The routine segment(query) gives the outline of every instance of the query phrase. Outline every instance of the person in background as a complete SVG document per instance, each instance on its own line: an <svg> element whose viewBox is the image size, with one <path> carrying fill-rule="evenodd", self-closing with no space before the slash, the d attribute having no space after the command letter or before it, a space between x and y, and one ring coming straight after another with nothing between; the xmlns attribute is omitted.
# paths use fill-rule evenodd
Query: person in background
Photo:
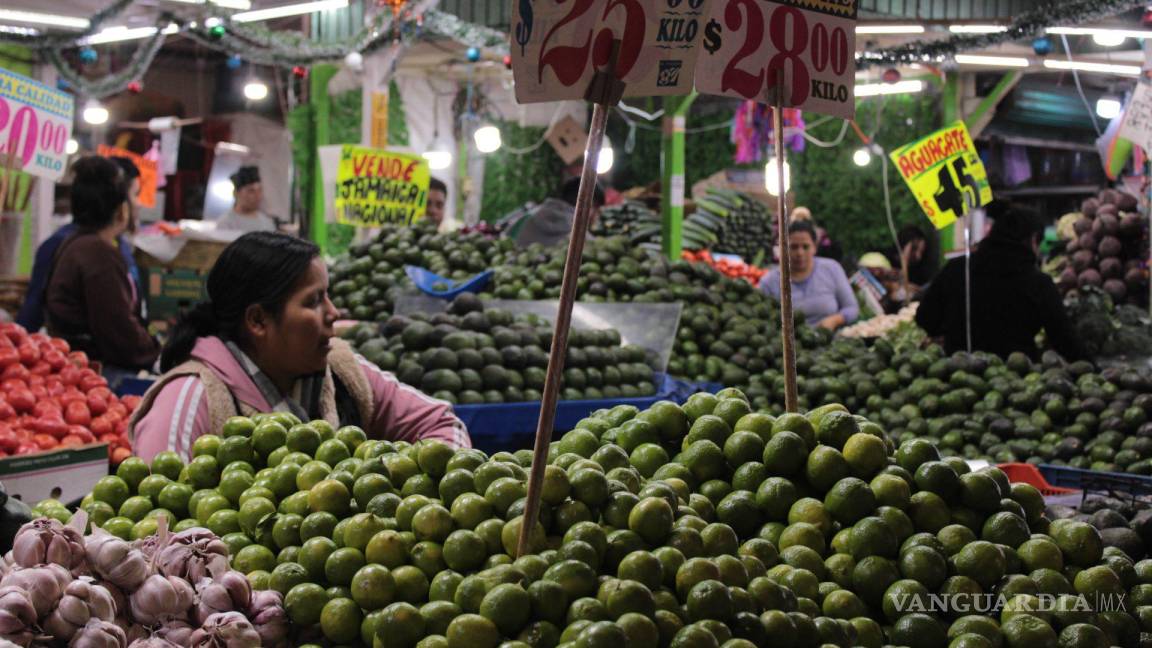
<svg viewBox="0 0 1152 648"><path fill-rule="evenodd" d="M44 325L44 315L45 293L49 276L56 253L62 243L77 231L77 226L74 220L59 229L46 239L38 248L35 255L27 294L15 321L31 332L39 331ZM134 162L127 158L118 156L109 158L120 167L129 183L128 196L133 207L131 222L125 233L134 234L137 227L136 209L139 205L140 181L140 173ZM143 294L140 273L133 252L133 246L126 236L120 236L118 243L121 254L133 283L137 295Z"/></svg>
<svg viewBox="0 0 1152 648"><path fill-rule="evenodd" d="M259 231L277 231L277 223L275 219L261 211L263 197L261 181L258 166L244 166L230 177L234 188L234 206L228 213L217 221L217 228L244 232Z"/></svg>
<svg viewBox="0 0 1152 648"><path fill-rule="evenodd" d="M159 354L160 345L147 331L139 315L140 300L119 247L119 238L132 225L134 208L129 196L130 182L121 166L105 158L87 157L73 164L74 178L71 189L71 202L75 232L59 245L47 280L45 311L48 332L69 342L73 349L86 352L90 358L102 363L105 376L114 387L123 377L151 367Z"/></svg>
<svg viewBox="0 0 1152 648"><path fill-rule="evenodd" d="M792 222L798 221L807 222L811 224L816 234L816 256L834 260L839 263L843 257L843 251L840 245L831 239L826 230L818 225L813 218L810 209L804 206L797 206L791 211L790 218Z"/></svg>
<svg viewBox="0 0 1152 648"><path fill-rule="evenodd" d="M426 207L426 218L439 229L443 223L447 198L447 185L442 181L437 178L431 178L429 185Z"/></svg>
<svg viewBox="0 0 1152 648"><path fill-rule="evenodd" d="M918 226L911 223L901 228L897 234L898 250L893 248L888 251L887 256L894 269L901 269L901 258L907 258L910 289L914 293L930 282L938 269L930 257L929 243L926 233Z"/></svg>
<svg viewBox="0 0 1152 648"><path fill-rule="evenodd" d="M812 223L803 219L791 223L788 236L788 252L790 263L793 305L795 310L804 314L808 324L832 330L854 322L859 314L859 305L845 273L840 264L832 259L817 257L817 233ZM760 289L775 298L780 299L780 269L776 266L761 279Z"/></svg>
<svg viewBox="0 0 1152 648"><path fill-rule="evenodd" d="M580 183L579 177L570 179L563 184L556 198L551 196L510 227L507 235L515 240L518 246L522 248L537 242L547 247L567 242L572 226ZM600 209L605 203L605 193L598 183L595 187L592 203L592 216L589 222L589 227L595 224Z"/></svg>
<svg viewBox="0 0 1152 648"><path fill-rule="evenodd" d="M148 461L159 452L171 449L187 460L198 436L219 431L230 416L287 410L304 421L323 419L334 425L358 425L372 438L413 442L434 438L457 448L470 448L469 434L448 403L431 398L365 360L332 332L338 312L328 297L328 269L315 244L283 233L253 232L240 237L223 251L207 278L208 301L201 302L178 321L161 355L160 368L166 373L148 390L130 422L134 454Z"/></svg>
<svg viewBox="0 0 1152 648"><path fill-rule="evenodd" d="M1036 334L1044 330L1051 346L1070 361L1082 357L1083 351L1073 332L1054 281L1038 267L1037 249L1046 225L1038 213L1027 208L997 200L987 207L988 216L994 220L991 230L971 256L970 284L971 298L971 350L983 350L1005 357L1014 352L1022 352L1035 359L1040 355L1035 342ZM916 314L916 323L932 337L942 337L947 353L967 349L968 332L966 306L965 258L956 258L947 263L926 291Z"/></svg>

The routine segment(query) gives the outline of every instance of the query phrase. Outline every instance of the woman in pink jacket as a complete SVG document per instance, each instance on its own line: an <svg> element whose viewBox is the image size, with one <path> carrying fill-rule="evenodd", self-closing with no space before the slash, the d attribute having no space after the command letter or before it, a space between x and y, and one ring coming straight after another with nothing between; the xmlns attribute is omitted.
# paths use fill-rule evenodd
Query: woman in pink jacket
<svg viewBox="0 0 1152 648"><path fill-rule="evenodd" d="M328 296L328 272L315 244L279 233L253 232L239 238L225 249L207 277L208 300L199 304L179 321L161 355L162 378L148 391L131 422L134 453L148 461L160 451L171 450L188 459L194 439L204 434L219 433L229 416L288 410L303 421L323 419L334 425L361 425L370 438L410 441L437 439L456 447L471 447L467 431L448 403L431 398L370 363L332 334L337 312Z"/></svg>

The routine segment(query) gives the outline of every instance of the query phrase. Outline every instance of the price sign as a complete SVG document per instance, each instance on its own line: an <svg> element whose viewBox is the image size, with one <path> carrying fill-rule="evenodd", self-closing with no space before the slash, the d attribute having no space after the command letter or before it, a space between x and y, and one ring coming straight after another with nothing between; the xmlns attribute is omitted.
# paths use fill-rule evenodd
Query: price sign
<svg viewBox="0 0 1152 648"><path fill-rule="evenodd" d="M15 150L18 168L28 173L54 181L62 177L66 164L66 145L71 136L74 107L72 96L31 79L0 68L0 151Z"/></svg>
<svg viewBox="0 0 1152 648"><path fill-rule="evenodd" d="M1152 150L1152 86L1140 82L1124 110L1124 116L1117 136L1130 140L1144 149L1146 153Z"/></svg>
<svg viewBox="0 0 1152 648"><path fill-rule="evenodd" d="M597 68L604 68L609 62L614 39L620 41L615 76L626 84L625 96L684 95L690 90L704 21L713 0L516 0L513 21L511 52L517 102L528 103L582 98Z"/></svg>
<svg viewBox="0 0 1152 648"><path fill-rule="evenodd" d="M714 0L709 17L703 26L702 49L695 71L696 89L702 93L728 96L771 104L779 102L785 106L851 119L855 110L854 84L855 68L854 64L856 0Z"/></svg>
<svg viewBox="0 0 1152 648"><path fill-rule="evenodd" d="M930 220L938 230L946 227L975 207L988 204L992 199L992 191L985 170L965 125L961 120L890 153L890 158L899 171Z"/></svg>
<svg viewBox="0 0 1152 648"><path fill-rule="evenodd" d="M334 207L338 222L367 227L375 227L390 223L409 225L425 216L430 173L426 160L422 157L373 148L345 145L341 148L337 171Z"/></svg>

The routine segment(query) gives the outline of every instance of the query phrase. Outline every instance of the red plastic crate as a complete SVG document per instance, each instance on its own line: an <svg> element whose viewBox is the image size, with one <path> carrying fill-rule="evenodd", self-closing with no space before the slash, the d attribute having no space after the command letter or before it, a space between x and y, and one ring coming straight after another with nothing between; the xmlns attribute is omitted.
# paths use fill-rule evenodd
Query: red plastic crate
<svg viewBox="0 0 1152 648"><path fill-rule="evenodd" d="M1045 496L1065 494L1079 492L1078 489L1050 485L1035 465L1026 463L1006 463L997 465L1007 476L1010 482L1029 484L1036 488Z"/></svg>

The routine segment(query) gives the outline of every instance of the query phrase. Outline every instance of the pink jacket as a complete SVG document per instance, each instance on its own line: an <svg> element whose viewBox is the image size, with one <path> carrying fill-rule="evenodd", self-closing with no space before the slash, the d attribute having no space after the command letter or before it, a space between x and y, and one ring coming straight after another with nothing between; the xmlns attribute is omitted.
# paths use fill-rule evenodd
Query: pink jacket
<svg viewBox="0 0 1152 648"><path fill-rule="evenodd" d="M454 415L450 404L433 398L406 384L357 355L357 359L371 388L375 405L374 413L365 426L369 438L414 442L423 439L438 439L457 448L471 448L469 436L463 423ZM159 451L172 450L186 460L190 458L192 442L201 435L219 432L211 429L208 403L201 380L197 376L173 380L158 394L151 409L135 426L133 453L149 462ZM272 408L261 392L222 341L214 337L198 338L191 357L212 368L240 402L260 411L268 411Z"/></svg>

